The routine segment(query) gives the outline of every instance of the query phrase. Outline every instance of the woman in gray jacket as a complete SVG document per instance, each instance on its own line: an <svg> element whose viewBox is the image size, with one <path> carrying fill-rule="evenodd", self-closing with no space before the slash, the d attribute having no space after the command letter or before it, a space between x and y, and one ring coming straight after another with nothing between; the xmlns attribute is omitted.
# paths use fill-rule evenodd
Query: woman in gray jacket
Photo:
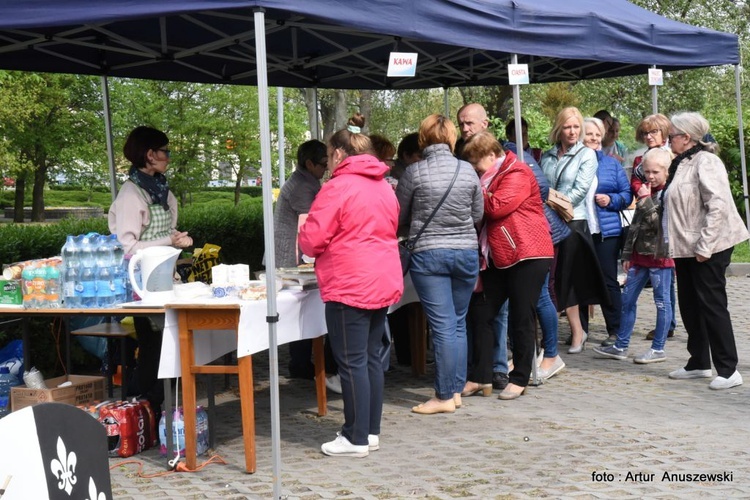
<svg viewBox="0 0 750 500"><path fill-rule="evenodd" d="M434 114L422 121L419 132L419 142L423 159L411 165L401 177L396 192L400 207L399 226L409 226L409 237L413 238L425 226L411 256L410 274L428 319L433 338L435 354L435 396L428 401L412 408L415 413L426 414L453 412L460 403L460 394L466 382L467 358L466 315L479 270L478 243L475 225L483 216L483 199L479 179L470 164L456 159L452 154L457 135L455 125L445 116ZM448 195L430 222L424 225L453 181Z"/></svg>
<svg viewBox="0 0 750 500"><path fill-rule="evenodd" d="M710 378L712 359L718 375L708 386L712 389L728 389L742 384L742 377L736 369L738 358L731 320L727 307L726 283L725 274L735 245L748 239L749 235L734 203L725 166L714 152L715 143L706 143L701 140L709 131L709 123L699 113L685 112L672 115L669 138L673 152L677 155L670 166L665 191L662 224L666 226L671 256L674 257L680 313L688 336L687 346L690 356L686 366L670 373L669 378L677 379Z"/></svg>

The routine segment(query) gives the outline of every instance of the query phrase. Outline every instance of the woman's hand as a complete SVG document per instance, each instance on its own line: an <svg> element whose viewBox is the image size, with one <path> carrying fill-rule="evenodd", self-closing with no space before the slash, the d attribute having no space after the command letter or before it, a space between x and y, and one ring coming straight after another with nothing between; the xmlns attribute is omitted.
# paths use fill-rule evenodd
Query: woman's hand
<svg viewBox="0 0 750 500"><path fill-rule="evenodd" d="M596 194L595 197L595 201L598 206L603 208L607 207L610 203L611 199L609 195L603 194Z"/></svg>
<svg viewBox="0 0 750 500"><path fill-rule="evenodd" d="M705 262L711 258L709 257L705 257L699 254L695 254L695 259L696 257L697 262L701 263Z"/></svg>
<svg viewBox="0 0 750 500"><path fill-rule="evenodd" d="M623 260L622 263L622 267L624 272L627 273L631 267L631 262L627 260Z"/></svg>
<svg viewBox="0 0 750 500"><path fill-rule="evenodd" d="M192 237L188 236L188 232L175 232L171 234L171 243L173 247L180 248L186 248L192 246L193 242Z"/></svg>

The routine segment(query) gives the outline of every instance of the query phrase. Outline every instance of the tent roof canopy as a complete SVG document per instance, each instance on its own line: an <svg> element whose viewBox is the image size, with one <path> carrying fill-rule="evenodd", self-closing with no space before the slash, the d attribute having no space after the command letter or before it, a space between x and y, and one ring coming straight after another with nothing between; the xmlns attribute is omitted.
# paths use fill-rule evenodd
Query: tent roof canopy
<svg viewBox="0 0 750 500"><path fill-rule="evenodd" d="M423 0L411 2L400 0L357 1L322 0L173 0L147 1L27 0L21 2L0 0L0 67L15 70L59 72L211 83L256 85L256 74L253 8L265 9L268 84L289 87L360 88L419 88L507 84L507 67L511 53L519 54L519 63L528 63L532 83L644 74L652 64L666 70L739 63L739 44L737 36L682 24L649 12L623 0L613 0L604 5L598 0ZM386 70L390 51L419 53L415 78L386 78Z"/></svg>

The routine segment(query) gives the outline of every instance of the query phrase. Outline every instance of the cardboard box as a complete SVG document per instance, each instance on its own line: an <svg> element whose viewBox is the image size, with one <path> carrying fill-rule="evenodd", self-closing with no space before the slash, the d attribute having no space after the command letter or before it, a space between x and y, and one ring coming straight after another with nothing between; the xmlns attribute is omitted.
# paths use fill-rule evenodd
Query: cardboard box
<svg viewBox="0 0 750 500"><path fill-rule="evenodd" d="M105 377L93 376L69 375L45 380L48 389L31 389L24 386L12 387L11 392L11 403L12 411L42 403L51 402L65 403L73 405L84 405L104 398ZM66 387L56 387L69 380L73 384Z"/></svg>

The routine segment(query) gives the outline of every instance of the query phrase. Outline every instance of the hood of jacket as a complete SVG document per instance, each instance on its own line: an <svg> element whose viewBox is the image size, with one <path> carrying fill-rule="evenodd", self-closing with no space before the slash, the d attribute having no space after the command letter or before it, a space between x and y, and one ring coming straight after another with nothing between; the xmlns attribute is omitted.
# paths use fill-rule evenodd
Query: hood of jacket
<svg viewBox="0 0 750 500"><path fill-rule="evenodd" d="M378 180L383 179L390 168L384 163L379 160L374 156L369 154L363 154L348 157L341 162L334 171L332 175L334 177L350 174L360 175Z"/></svg>

